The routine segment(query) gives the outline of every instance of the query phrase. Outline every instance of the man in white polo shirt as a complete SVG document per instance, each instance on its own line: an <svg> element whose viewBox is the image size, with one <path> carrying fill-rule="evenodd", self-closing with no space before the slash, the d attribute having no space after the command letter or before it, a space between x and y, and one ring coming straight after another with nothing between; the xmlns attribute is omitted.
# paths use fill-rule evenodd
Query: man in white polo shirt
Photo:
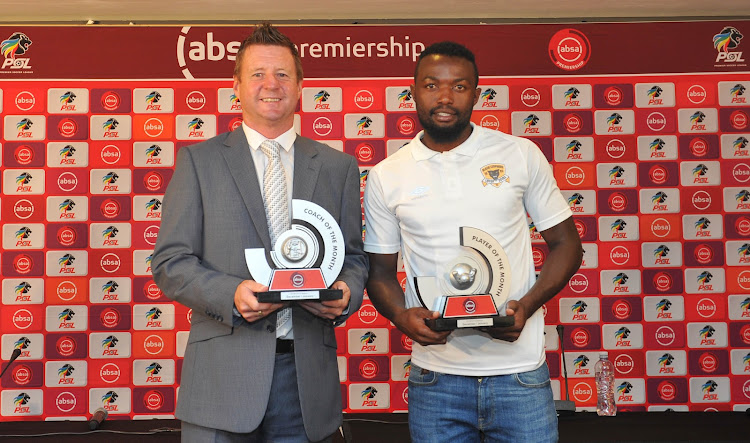
<svg viewBox="0 0 750 443"><path fill-rule="evenodd" d="M439 42L427 48L419 57L411 90L424 131L369 172L364 202L366 232L365 249L370 255L370 277L366 289L376 308L414 341L409 387L410 434L414 442L553 442L557 440L557 421L544 350L542 305L556 295L580 266L583 250L566 201L560 193L547 160L535 144L527 140L476 126L470 122L472 109L479 98L478 73L473 53L454 42ZM496 239L507 254L511 275L510 291L504 312L514 317L514 326L493 328L464 328L446 332L432 331L424 321L440 314L422 307L415 292L413 277L444 275L447 265L461 254L458 232L462 225L481 229ZM551 250L536 279L527 220L527 212ZM398 251L402 252L407 278L405 295L396 277ZM503 171L497 181L482 174L486 166Z"/></svg>

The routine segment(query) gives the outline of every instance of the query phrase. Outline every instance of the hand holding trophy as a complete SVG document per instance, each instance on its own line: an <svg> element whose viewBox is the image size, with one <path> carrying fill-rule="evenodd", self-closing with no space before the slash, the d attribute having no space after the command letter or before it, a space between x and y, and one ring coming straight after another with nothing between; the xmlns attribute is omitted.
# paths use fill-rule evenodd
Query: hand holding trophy
<svg viewBox="0 0 750 443"><path fill-rule="evenodd" d="M504 314L503 306L509 294L511 275L507 256L498 241L484 231L470 227L459 227L459 235L462 254L449 262L442 275L431 277L414 277L416 293L423 306L441 313L440 318L425 320L432 330L441 331L463 328L512 326L515 318Z"/></svg>
<svg viewBox="0 0 750 443"><path fill-rule="evenodd" d="M292 219L290 229L280 235L270 252L270 259L274 266L269 266L269 257L263 248L245 248L246 263L255 281L267 284L269 291L255 293L260 302L273 303L304 300L317 300L321 301L341 299L344 293L340 290L328 289L338 276L342 268L345 250L343 233L331 214L317 204L303 200L293 199L292 204Z"/></svg>

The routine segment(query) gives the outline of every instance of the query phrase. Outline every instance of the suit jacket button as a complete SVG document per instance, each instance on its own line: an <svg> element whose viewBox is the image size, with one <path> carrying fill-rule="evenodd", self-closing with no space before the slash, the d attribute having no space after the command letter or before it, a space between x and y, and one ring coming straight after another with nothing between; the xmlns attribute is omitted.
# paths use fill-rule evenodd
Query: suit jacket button
<svg viewBox="0 0 750 443"><path fill-rule="evenodd" d="M270 333L276 332L275 331L276 329L274 325L272 325L270 324L266 326L266 330Z"/></svg>
<svg viewBox="0 0 750 443"><path fill-rule="evenodd" d="M217 320L221 322L223 322L223 317L222 315L218 315Z"/></svg>

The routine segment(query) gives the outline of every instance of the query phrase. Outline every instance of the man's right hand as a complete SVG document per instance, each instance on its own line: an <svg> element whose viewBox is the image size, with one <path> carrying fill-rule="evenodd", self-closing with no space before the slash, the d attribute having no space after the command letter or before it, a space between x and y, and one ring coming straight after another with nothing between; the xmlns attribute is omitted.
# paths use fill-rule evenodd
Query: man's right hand
<svg viewBox="0 0 750 443"><path fill-rule="evenodd" d="M445 344L448 336L451 331L444 331L440 332L434 331L425 323L425 319L435 319L439 317L440 313L435 311L431 311L423 307L412 307L414 308L405 309L401 311L394 317L393 322L397 327L400 330L414 341L424 346L436 344Z"/></svg>
<svg viewBox="0 0 750 443"><path fill-rule="evenodd" d="M234 297L234 304L237 310L247 322L255 322L267 316L277 310L285 306L284 303L260 303L254 293L259 292L267 291L268 287L253 280L243 280L237 287Z"/></svg>

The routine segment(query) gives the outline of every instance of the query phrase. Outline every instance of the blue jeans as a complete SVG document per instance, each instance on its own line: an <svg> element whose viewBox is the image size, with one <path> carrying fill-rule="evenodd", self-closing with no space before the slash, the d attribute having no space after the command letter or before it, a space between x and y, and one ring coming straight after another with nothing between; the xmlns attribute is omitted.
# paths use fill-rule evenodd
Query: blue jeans
<svg viewBox="0 0 750 443"><path fill-rule="evenodd" d="M528 443L554 442L558 441L558 427L547 363L535 370L516 374L482 377L450 375L426 370L412 363L409 379L409 426L412 442L417 443L450 443L491 442Z"/></svg>

